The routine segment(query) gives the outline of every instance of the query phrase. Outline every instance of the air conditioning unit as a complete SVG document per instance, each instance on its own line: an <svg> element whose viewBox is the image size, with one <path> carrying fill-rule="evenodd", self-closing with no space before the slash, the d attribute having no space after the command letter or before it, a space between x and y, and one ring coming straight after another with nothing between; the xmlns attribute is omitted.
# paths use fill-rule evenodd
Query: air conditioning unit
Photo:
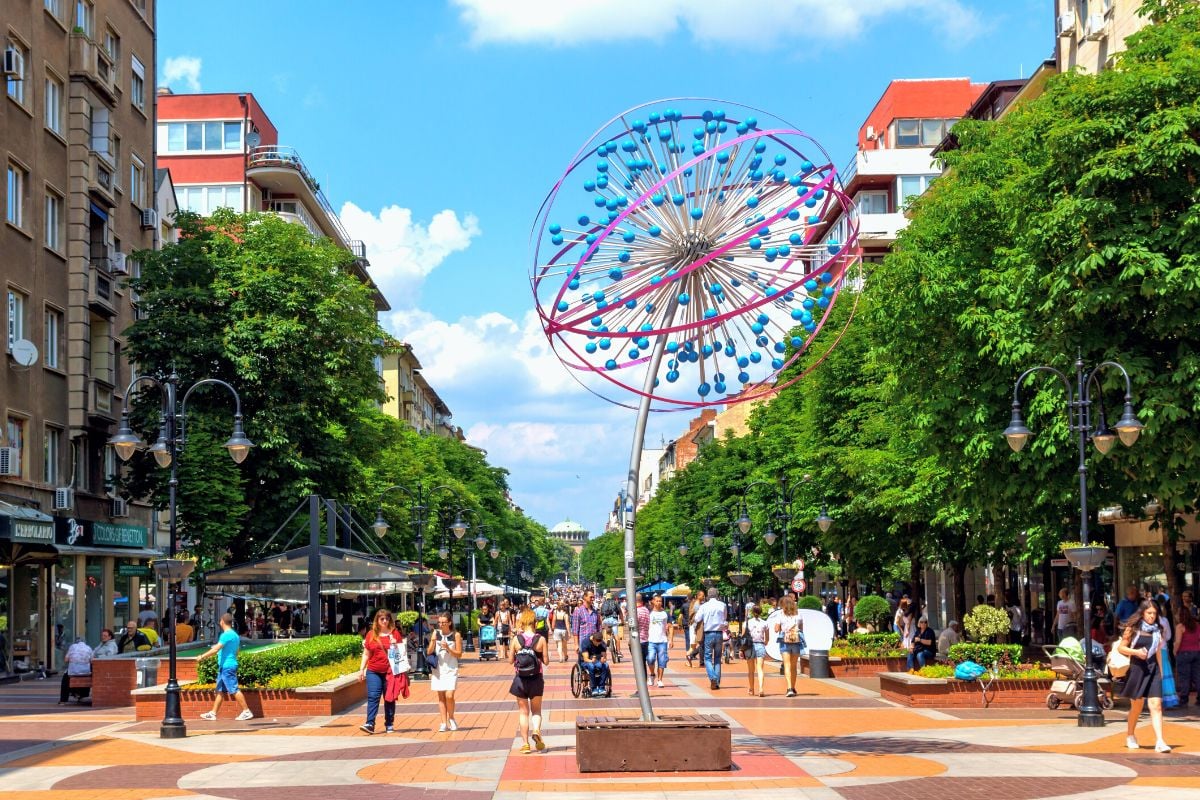
<svg viewBox="0 0 1200 800"><path fill-rule="evenodd" d="M20 449L11 447L0 447L0 476L7 477L20 477Z"/></svg>
<svg viewBox="0 0 1200 800"><path fill-rule="evenodd" d="M110 253L110 271L115 274L128 274L127 259L126 254L115 250Z"/></svg>
<svg viewBox="0 0 1200 800"><path fill-rule="evenodd" d="M145 230L150 230L156 228L158 224L158 218L157 211L152 208L147 208L141 210L141 227Z"/></svg>
<svg viewBox="0 0 1200 800"><path fill-rule="evenodd" d="M111 517L116 518L124 518L128 517L128 510L126 498L117 497L112 498Z"/></svg>
<svg viewBox="0 0 1200 800"><path fill-rule="evenodd" d="M1074 11L1067 11L1057 17L1056 32L1058 37L1070 37L1075 35L1077 22L1076 21L1076 15Z"/></svg>
<svg viewBox="0 0 1200 800"><path fill-rule="evenodd" d="M3 65L4 78L10 78L19 80L23 78L23 59L21 53L14 48L9 47L4 50Z"/></svg>
<svg viewBox="0 0 1200 800"><path fill-rule="evenodd" d="M1088 15L1085 37L1086 41L1097 41L1106 37L1105 24L1105 18L1103 13L1094 13Z"/></svg>
<svg viewBox="0 0 1200 800"><path fill-rule="evenodd" d="M73 490L69 487L59 487L54 490L54 496L52 509L56 511L67 510L73 508Z"/></svg>

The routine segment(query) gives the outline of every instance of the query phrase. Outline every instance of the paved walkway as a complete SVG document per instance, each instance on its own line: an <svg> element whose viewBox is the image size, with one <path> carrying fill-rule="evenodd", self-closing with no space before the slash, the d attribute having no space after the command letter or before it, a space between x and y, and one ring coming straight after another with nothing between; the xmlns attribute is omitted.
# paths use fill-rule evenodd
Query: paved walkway
<svg viewBox="0 0 1200 800"><path fill-rule="evenodd" d="M573 700L568 687L569 665L553 664L548 677L543 729L549 749L542 754L520 755L514 705L506 695L511 673L506 665L465 662L460 683L457 733L436 734L437 705L423 683L400 708L396 734L368 736L358 730L363 710L331 718L256 719L246 723L188 721L189 737L172 741L158 739L158 723L134 723L130 711L57 706L57 680L0 686L0 800L157 800L169 798L248 800L416 800L570 800L575 797L710 800L774 797L860 800L1094 798L1200 800L1200 715L1170 711L1165 736L1175 750L1169 755L1154 754L1148 724L1144 721L1139 752L1125 749L1123 715L1110 712L1107 728L1078 729L1071 712L995 710L914 711L893 706L863 686L834 681L803 681L797 699L784 698L782 677L770 675L765 699L748 697L746 673L739 662L727 667L720 691L710 691L704 671L673 660L665 688L652 690L656 710L722 714L732 723L735 769L724 773L580 774L576 768L574 722L578 714L638 715L628 660L616 668L617 695L611 700Z"/></svg>

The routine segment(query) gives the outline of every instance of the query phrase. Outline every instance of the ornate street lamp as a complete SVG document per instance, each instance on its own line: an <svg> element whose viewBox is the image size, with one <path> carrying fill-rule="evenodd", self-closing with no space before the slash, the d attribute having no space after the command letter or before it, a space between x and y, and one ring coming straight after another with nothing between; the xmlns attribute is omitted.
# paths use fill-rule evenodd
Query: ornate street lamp
<svg viewBox="0 0 1200 800"><path fill-rule="evenodd" d="M1010 422L1003 434L1013 452L1020 452L1033 434L1023 421L1020 391L1027 378L1036 371L1050 372L1060 379L1065 389L1069 431L1077 435L1080 500L1080 545L1071 564L1083 572L1084 663L1083 698L1078 710L1078 727L1103 727L1105 722L1099 703L1098 677L1092 662L1090 627L1091 608L1090 597L1091 570L1095 566L1091 560L1097 548L1090 548L1088 524L1087 487L1087 442L1090 438L1102 456L1112 448L1114 436L1105 421L1103 398L1097 375L1103 368L1117 369L1123 377L1125 386L1123 414L1116 425L1116 436L1126 447L1134 445L1145 426L1134 415L1131 382L1125 367L1114 361L1103 361L1087 372L1080 353L1075 362L1074 387L1065 373L1051 366L1036 366L1023 372L1015 382ZM1093 427L1091 412L1094 403L1099 405L1096 423Z"/></svg>
<svg viewBox="0 0 1200 800"><path fill-rule="evenodd" d="M130 427L128 401L140 384L147 384L159 390L161 409L159 438L150 450L159 466L170 469L168 502L169 514L168 558L155 561L155 572L166 581L169 599L166 629L169 641L169 674L166 690L164 716L160 729L160 738L184 738L187 732L181 712L181 692L177 677L177 652L175 630L177 586L191 573L195 562L175 558L177 550L177 525L178 453L186 441L186 415L188 400L196 389L209 385L219 385L233 394L235 409L232 434L224 445L235 463L242 464L253 445L243 432L240 396L230 384L215 378L202 379L193 384L179 397L179 376L173 372L164 379L142 376L134 379L126 388L118 432L108 442L122 461L126 461L144 444Z"/></svg>

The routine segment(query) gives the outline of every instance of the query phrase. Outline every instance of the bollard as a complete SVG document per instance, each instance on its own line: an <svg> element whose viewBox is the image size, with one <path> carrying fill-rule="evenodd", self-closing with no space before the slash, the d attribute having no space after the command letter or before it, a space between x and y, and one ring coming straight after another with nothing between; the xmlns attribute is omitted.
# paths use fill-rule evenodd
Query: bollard
<svg viewBox="0 0 1200 800"><path fill-rule="evenodd" d="M808 654L809 666L809 677L815 679L828 679L832 677L830 672L829 659L829 652L826 650L809 650Z"/></svg>

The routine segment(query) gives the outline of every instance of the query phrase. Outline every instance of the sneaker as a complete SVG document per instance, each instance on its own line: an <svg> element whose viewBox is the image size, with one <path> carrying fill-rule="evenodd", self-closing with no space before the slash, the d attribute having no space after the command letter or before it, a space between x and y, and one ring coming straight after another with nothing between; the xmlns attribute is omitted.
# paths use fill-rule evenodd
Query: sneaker
<svg viewBox="0 0 1200 800"><path fill-rule="evenodd" d="M373 735L375 731L373 725L364 724L360 726L360 729L368 735Z"/></svg>
<svg viewBox="0 0 1200 800"><path fill-rule="evenodd" d="M656 683L657 688L664 688L664 684L662 680L658 680Z"/></svg>
<svg viewBox="0 0 1200 800"><path fill-rule="evenodd" d="M539 731L533 731L531 737L535 746L538 751L543 751L546 749L546 745L541 736Z"/></svg>
<svg viewBox="0 0 1200 800"><path fill-rule="evenodd" d="M529 754L532 752L529 744L526 743L521 746L520 751L521 754Z"/></svg>
<svg viewBox="0 0 1200 800"><path fill-rule="evenodd" d="M1163 741L1160 740L1156 743L1155 750L1158 753L1167 753L1171 752L1171 747Z"/></svg>
<svg viewBox="0 0 1200 800"><path fill-rule="evenodd" d="M1126 740L1126 744L1127 748L1133 750L1140 749L1140 745L1139 745L1135 736L1127 736Z"/></svg>
<svg viewBox="0 0 1200 800"><path fill-rule="evenodd" d="M394 733L394 727L389 725L385 727L385 733Z"/></svg>
<svg viewBox="0 0 1200 800"><path fill-rule="evenodd" d="M253 713L248 709L246 709L239 714L236 718L236 720L241 721L245 721L253 719L254 717Z"/></svg>
<svg viewBox="0 0 1200 800"><path fill-rule="evenodd" d="M439 726L438 731L439 733L443 733L447 731L447 725L444 723Z"/></svg>
<svg viewBox="0 0 1200 800"><path fill-rule="evenodd" d="M211 711L205 712L200 715L200 718L204 720L214 721L218 718L215 713Z"/></svg>
<svg viewBox="0 0 1200 800"><path fill-rule="evenodd" d="M456 721L453 719L451 719L448 724L448 729L451 731L457 731L458 727Z"/></svg>
<svg viewBox="0 0 1200 800"><path fill-rule="evenodd" d="M790 698L798 696L795 690L791 689L790 689L786 692L786 697Z"/></svg>

